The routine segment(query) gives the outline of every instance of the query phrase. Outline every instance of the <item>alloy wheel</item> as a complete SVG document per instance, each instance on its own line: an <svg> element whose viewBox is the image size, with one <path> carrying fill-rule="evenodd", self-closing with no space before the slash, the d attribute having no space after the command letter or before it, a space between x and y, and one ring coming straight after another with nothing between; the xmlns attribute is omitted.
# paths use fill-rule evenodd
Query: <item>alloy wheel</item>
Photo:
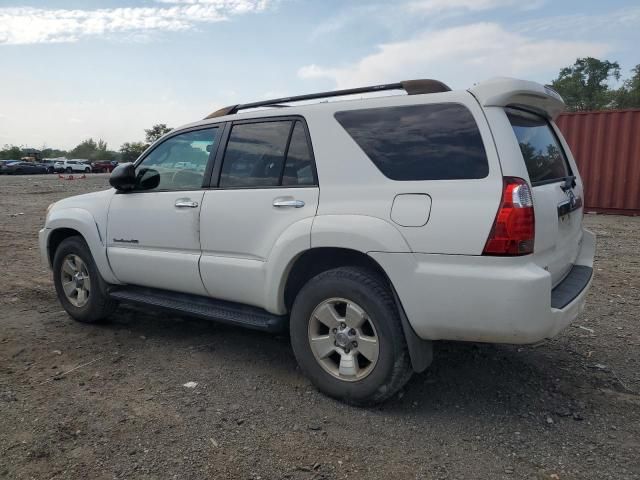
<svg viewBox="0 0 640 480"><path fill-rule="evenodd" d="M61 277L61 283L66 297L69 302L76 307L80 308L86 305L89 300L91 285L90 277L86 263L77 255L73 254L69 254L63 260L60 273Z"/></svg>
<svg viewBox="0 0 640 480"><path fill-rule="evenodd" d="M312 312L308 328L308 340L315 358L325 371L337 379L345 381L356 381L364 379L371 373L377 362L380 351L379 339L375 327L364 309L354 302L343 298L330 298L320 303Z"/></svg>

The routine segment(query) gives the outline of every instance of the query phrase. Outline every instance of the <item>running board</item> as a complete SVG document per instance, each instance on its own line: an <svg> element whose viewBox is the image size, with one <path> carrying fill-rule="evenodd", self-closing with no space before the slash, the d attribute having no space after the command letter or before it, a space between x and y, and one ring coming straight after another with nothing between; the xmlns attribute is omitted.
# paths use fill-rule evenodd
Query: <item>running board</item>
<svg viewBox="0 0 640 480"><path fill-rule="evenodd" d="M128 287L113 287L109 293L110 297L121 302L148 305L182 314L206 319L247 328L269 332L281 332L285 330L287 325L287 317L275 315L256 307L195 295L150 288L126 286Z"/></svg>

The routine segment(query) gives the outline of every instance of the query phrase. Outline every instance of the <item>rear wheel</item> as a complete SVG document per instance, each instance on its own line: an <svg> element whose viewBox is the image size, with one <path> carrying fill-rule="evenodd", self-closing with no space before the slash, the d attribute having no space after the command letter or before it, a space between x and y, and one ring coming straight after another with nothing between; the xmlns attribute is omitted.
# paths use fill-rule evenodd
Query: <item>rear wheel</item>
<svg viewBox="0 0 640 480"><path fill-rule="evenodd" d="M117 308L117 303L110 299L107 293L107 284L100 275L86 242L80 236L73 236L63 240L55 252L53 264L53 270L54 282L58 298L66 311L75 319L82 322L93 323L103 320Z"/></svg>
<svg viewBox="0 0 640 480"><path fill-rule="evenodd" d="M72 173L72 168L70 167L68 167L64 170L68 173Z"/></svg>
<svg viewBox="0 0 640 480"><path fill-rule="evenodd" d="M302 369L318 389L328 395L353 404L364 405L382 402L398 391L409 379L412 373L409 357L396 305L385 281L376 273L365 269L353 267L344 267L323 272L309 281L296 297L291 313L290 327L293 350Z"/></svg>
<svg viewBox="0 0 640 480"><path fill-rule="evenodd" d="M91 169L88 167L84 169L85 173L90 173Z"/></svg>

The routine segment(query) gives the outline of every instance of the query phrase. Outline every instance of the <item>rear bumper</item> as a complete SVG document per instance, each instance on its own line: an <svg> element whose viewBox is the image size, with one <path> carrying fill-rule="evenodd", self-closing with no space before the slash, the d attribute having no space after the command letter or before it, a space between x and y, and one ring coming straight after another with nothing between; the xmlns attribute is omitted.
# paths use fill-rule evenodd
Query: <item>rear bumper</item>
<svg viewBox="0 0 640 480"><path fill-rule="evenodd" d="M582 310L591 281L590 272L587 278L570 275L552 290L551 274L534 263L529 256L508 258L494 257L370 252L371 256L385 269L397 292L411 325L420 338L432 340L451 340L522 344L533 343L556 335L573 321ZM595 235L585 230L575 265L583 267L573 270L585 272L592 268L595 251Z"/></svg>

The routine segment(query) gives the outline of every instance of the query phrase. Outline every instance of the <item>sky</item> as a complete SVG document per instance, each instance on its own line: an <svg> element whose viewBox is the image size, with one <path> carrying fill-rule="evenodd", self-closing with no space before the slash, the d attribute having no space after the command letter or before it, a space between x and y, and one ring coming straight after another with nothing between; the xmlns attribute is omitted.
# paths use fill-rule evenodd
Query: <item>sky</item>
<svg viewBox="0 0 640 480"><path fill-rule="evenodd" d="M144 140L144 129L161 122L173 127L200 119L221 106L276 97L419 78L436 78L455 88L465 88L494 76L509 76L549 83L563 67L586 55L619 62L624 78L640 60L640 4L637 0L399 0L391 1L285 0L0 0L0 144L70 149L86 138L103 139L116 151L123 142Z"/></svg>

